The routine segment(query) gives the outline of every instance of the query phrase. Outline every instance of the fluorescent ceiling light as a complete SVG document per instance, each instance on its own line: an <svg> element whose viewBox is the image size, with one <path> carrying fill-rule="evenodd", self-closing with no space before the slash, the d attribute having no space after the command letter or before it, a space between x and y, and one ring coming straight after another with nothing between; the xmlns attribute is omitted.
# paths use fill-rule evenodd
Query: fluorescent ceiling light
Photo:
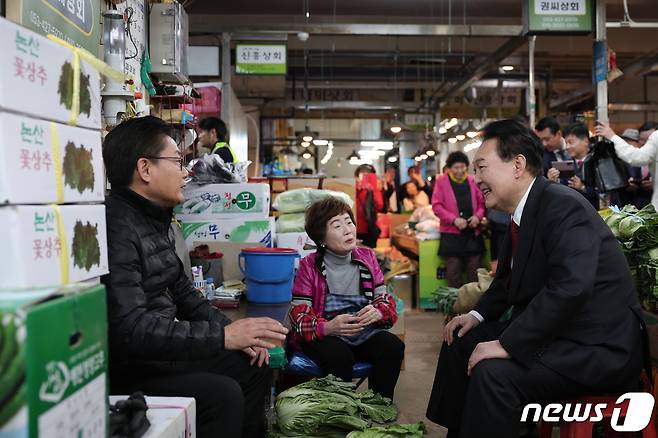
<svg viewBox="0 0 658 438"><path fill-rule="evenodd" d="M428 155L424 153L420 155L421 160L426 160L428 157Z"/></svg>
<svg viewBox="0 0 658 438"><path fill-rule="evenodd" d="M502 70L507 72L512 71L514 70L514 66L510 65L503 65L501 68Z"/></svg>
<svg viewBox="0 0 658 438"><path fill-rule="evenodd" d="M314 145L319 146L326 146L330 143L329 142L328 140L315 139L312 141Z"/></svg>
<svg viewBox="0 0 658 438"><path fill-rule="evenodd" d="M478 141L476 141L466 145L463 150L464 152L468 152L475 149L479 148L482 142Z"/></svg>
<svg viewBox="0 0 658 438"><path fill-rule="evenodd" d="M426 153L429 157L433 157L436 153L436 151L432 149L428 149Z"/></svg>
<svg viewBox="0 0 658 438"><path fill-rule="evenodd" d="M383 150L391 150L393 147L394 143L391 141L361 141L360 144L363 147L371 147Z"/></svg>
<svg viewBox="0 0 658 438"><path fill-rule="evenodd" d="M398 161L398 157L396 156L392 156L388 157L388 162L393 163L394 163Z"/></svg>
<svg viewBox="0 0 658 438"><path fill-rule="evenodd" d="M452 144L457 143L457 138L453 137L452 137L448 139L448 142Z"/></svg>
<svg viewBox="0 0 658 438"><path fill-rule="evenodd" d="M414 160L418 162L422 161L422 158L420 156L416 156L415 158L414 156Z"/></svg>
<svg viewBox="0 0 658 438"><path fill-rule="evenodd" d="M466 138L465 135L461 134L459 134L455 136L458 141L462 141Z"/></svg>
<svg viewBox="0 0 658 438"><path fill-rule="evenodd" d="M304 141L300 143L301 146L305 148L309 147L312 144L308 141Z"/></svg>
<svg viewBox="0 0 658 438"><path fill-rule="evenodd" d="M442 134L446 134L448 130L444 127L440 127L438 131L438 133L444 135Z"/></svg>

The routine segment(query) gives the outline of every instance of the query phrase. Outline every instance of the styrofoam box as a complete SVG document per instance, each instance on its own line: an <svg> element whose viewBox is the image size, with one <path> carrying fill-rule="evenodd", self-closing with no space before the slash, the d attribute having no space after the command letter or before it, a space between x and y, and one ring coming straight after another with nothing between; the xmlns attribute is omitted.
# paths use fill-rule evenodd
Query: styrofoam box
<svg viewBox="0 0 658 438"><path fill-rule="evenodd" d="M184 190L185 202L175 208L176 217L181 221L216 219L263 219L269 217L270 203L270 191L269 184L261 183L243 184L208 184L204 185L188 184Z"/></svg>
<svg viewBox="0 0 658 438"><path fill-rule="evenodd" d="M45 119L68 123L71 115L73 79L73 52L67 48L5 19L0 19L0 63L4 66L0 71L0 107ZM80 85L80 112L76 125L100 130L101 122L101 102L99 73L82 59L80 65L81 76Z"/></svg>
<svg viewBox="0 0 658 438"><path fill-rule="evenodd" d="M57 202L57 188L59 183L62 190L62 202L67 203L92 202L102 202L104 198L104 180L101 138L100 132L13 114L0 111L0 203L19 204L44 204ZM62 169L58 178L56 168Z"/></svg>
<svg viewBox="0 0 658 438"><path fill-rule="evenodd" d="M314 252L316 252L317 248L313 240L309 238L306 232L298 232L294 233L277 233L276 240L276 246L279 248L290 248L296 250L302 258Z"/></svg>
<svg viewBox="0 0 658 438"><path fill-rule="evenodd" d="M194 398L184 397L159 397L147 396L145 397L148 408L147 417L151 425L142 438L196 438L196 403ZM109 396L110 404L114 404L118 401L127 399L129 396Z"/></svg>
<svg viewBox="0 0 658 438"><path fill-rule="evenodd" d="M63 283L62 272L68 267L68 281L72 283L98 277L108 272L107 244L105 213L105 205L64 205L60 207L64 235L60 237L55 206L44 205L42 206L0 206L0 249L0 289L18 289L55 286ZM67 258L63 260L62 245L66 245Z"/></svg>

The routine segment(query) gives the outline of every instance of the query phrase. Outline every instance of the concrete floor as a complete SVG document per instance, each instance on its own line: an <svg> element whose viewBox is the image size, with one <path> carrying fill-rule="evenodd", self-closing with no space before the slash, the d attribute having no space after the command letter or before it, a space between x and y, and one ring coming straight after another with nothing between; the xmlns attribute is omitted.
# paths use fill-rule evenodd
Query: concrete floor
<svg viewBox="0 0 658 438"><path fill-rule="evenodd" d="M401 371L400 377L397 384L394 401L399 409L399 423L406 423L423 421L427 428L427 437L438 438L444 438L447 430L425 419L425 414L434 378L438 355L443 338L442 334L444 315L436 312L407 309L405 313L405 369Z"/></svg>

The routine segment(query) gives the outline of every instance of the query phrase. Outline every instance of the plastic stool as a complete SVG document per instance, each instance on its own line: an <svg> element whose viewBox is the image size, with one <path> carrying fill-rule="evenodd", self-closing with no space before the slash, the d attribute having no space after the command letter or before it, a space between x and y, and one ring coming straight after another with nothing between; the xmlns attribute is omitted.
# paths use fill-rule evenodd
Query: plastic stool
<svg viewBox="0 0 658 438"><path fill-rule="evenodd" d="M621 417L625 417L630 402L628 399L619 405L614 405L618 397L606 396L586 396L578 398L564 401L561 403L577 404L575 403L595 405L599 403L606 403L606 408L602 410L603 417L603 421L605 425L605 437L610 438L628 436L631 434L614 431L609 424L614 408L621 408ZM560 421L560 438L591 438L593 430L594 423L590 421L578 422L564 422ZM656 430L653 415L645 430L636 433L636 436L640 436L643 438L657 438ZM552 434L552 430L555 423L550 423L542 422L540 426L539 438L551 438Z"/></svg>
<svg viewBox="0 0 658 438"><path fill-rule="evenodd" d="M290 356L286 367L284 371L286 373L310 377L320 377L324 375L322 369L312 360L309 357L298 351L294 351ZM372 370L372 364L365 362L356 362L353 367L352 377L358 379L357 386L363 383L370 374Z"/></svg>

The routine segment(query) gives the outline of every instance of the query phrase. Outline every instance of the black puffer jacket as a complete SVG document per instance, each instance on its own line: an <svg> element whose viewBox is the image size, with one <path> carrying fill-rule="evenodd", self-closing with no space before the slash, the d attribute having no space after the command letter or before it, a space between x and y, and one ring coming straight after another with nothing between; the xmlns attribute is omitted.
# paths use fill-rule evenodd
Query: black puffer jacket
<svg viewBox="0 0 658 438"><path fill-rule="evenodd" d="M144 360L148 361L201 359L212 357L224 349L224 327L231 321L212 306L195 290L183 271L182 264L175 251L173 235L169 235L172 211L158 206L132 191L125 189L114 189L106 201L109 272L101 281L107 286L109 325L110 361L115 364Z"/></svg>

